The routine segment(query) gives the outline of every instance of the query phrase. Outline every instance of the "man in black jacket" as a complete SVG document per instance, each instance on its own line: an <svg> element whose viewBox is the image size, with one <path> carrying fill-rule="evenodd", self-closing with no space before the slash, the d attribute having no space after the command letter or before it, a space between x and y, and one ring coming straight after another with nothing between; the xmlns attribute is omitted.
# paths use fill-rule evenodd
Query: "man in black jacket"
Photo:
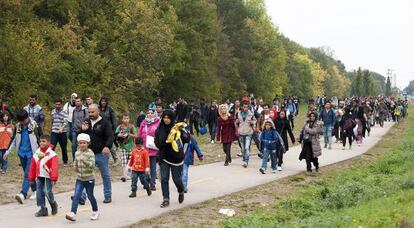
<svg viewBox="0 0 414 228"><path fill-rule="evenodd" d="M99 112L99 108L95 103L89 107L88 111L89 117L82 125L81 129L81 133L85 133L89 135L91 139L90 148L95 154L95 160L96 164L100 171L103 180L104 190L104 196L105 198L104 203L111 203L112 201L111 194L112 196L111 185L111 177L109 167L109 162L110 148L112 147L114 140L114 134L110 124L105 118L101 117Z"/></svg>
<svg viewBox="0 0 414 228"><path fill-rule="evenodd" d="M117 126L117 123L115 113L111 107L109 107L109 98L105 96L103 96L100 100L99 104L100 114L102 117L108 121L112 130L114 135L115 135L115 130ZM110 147L110 151L113 159L114 161L114 166L116 166L119 164L118 161L118 157L116 153L116 149L115 145L112 145L112 147Z"/></svg>

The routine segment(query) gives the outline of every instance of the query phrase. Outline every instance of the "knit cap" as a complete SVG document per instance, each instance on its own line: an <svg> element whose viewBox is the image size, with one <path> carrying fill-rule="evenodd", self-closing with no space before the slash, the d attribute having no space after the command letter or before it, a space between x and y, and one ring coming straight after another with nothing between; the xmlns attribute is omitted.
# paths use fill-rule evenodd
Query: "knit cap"
<svg viewBox="0 0 414 228"><path fill-rule="evenodd" d="M90 143L90 136L88 134L82 133L78 135L77 139L78 143L80 141L85 141L89 143Z"/></svg>

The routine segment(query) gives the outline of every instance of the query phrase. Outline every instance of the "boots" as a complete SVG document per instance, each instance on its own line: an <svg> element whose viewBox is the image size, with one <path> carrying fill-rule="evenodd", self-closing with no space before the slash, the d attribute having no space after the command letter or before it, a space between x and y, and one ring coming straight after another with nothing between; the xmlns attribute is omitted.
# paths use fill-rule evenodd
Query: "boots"
<svg viewBox="0 0 414 228"><path fill-rule="evenodd" d="M48 216L48 211L46 207L42 207L39 211L35 213L35 217L43 217Z"/></svg>

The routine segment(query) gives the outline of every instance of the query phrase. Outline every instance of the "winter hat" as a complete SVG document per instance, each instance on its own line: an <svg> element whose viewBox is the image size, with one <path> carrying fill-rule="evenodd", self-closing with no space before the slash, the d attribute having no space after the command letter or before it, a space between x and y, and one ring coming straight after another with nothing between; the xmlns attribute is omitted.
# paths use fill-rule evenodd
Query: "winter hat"
<svg viewBox="0 0 414 228"><path fill-rule="evenodd" d="M90 143L90 136L88 134L82 133L78 135L77 139L78 143L80 141L85 141L89 143Z"/></svg>

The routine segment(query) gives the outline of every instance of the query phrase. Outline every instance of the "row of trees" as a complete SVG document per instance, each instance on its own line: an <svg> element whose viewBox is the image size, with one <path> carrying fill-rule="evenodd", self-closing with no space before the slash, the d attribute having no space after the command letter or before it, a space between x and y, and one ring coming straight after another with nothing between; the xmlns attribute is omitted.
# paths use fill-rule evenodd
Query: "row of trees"
<svg viewBox="0 0 414 228"><path fill-rule="evenodd" d="M181 96L193 101L202 97L209 99L232 98L244 96L250 93L262 96L268 101L277 95L297 95L302 98L320 95L334 95L345 96L352 93L350 84L355 82L347 73L343 64L332 57L329 50L318 48L305 48L283 36L273 24L267 14L263 0L157 0L149 1L115 0L86 1L78 0L30 0L2 0L0 4L0 93L17 106L22 106L30 93L39 93L42 103L75 92L81 95L110 96L112 105L121 110L136 110L143 107L158 95L168 101ZM377 91L374 83L369 91L373 94Z"/></svg>

